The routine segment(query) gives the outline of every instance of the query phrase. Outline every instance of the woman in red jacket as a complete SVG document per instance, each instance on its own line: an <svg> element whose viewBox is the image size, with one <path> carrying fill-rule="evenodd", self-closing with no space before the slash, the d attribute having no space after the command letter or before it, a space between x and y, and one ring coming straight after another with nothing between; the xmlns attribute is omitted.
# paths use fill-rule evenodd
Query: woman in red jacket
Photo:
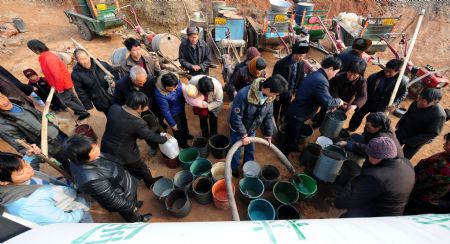
<svg viewBox="0 0 450 244"><path fill-rule="evenodd" d="M73 110L75 114L79 116L77 120L82 120L90 116L90 115L75 95L73 91L73 83L69 72L66 66L56 55L49 51L49 48L42 42L38 40L34 39L29 41L28 41L27 45L30 50L39 55L39 61L42 71L50 86L55 87L55 91L58 98L67 106Z"/></svg>

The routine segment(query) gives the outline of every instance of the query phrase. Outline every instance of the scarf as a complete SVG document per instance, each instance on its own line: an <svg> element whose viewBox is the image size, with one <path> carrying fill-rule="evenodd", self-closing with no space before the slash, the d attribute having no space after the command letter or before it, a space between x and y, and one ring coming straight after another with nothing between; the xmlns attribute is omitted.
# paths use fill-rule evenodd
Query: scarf
<svg viewBox="0 0 450 244"><path fill-rule="evenodd" d="M257 73L256 64L259 57L255 57L257 58L253 58L248 64L248 68L249 72L253 77L257 77Z"/></svg>

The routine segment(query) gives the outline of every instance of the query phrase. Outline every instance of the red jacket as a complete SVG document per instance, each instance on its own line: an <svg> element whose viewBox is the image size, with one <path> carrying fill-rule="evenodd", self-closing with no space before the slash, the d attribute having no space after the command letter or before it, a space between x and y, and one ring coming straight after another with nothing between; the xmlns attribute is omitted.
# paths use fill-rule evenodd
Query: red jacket
<svg viewBox="0 0 450 244"><path fill-rule="evenodd" d="M42 71L50 86L54 86L56 91L60 93L66 90L70 89L74 86L71 77L66 65L54 54L50 51L46 51L39 55L39 61Z"/></svg>

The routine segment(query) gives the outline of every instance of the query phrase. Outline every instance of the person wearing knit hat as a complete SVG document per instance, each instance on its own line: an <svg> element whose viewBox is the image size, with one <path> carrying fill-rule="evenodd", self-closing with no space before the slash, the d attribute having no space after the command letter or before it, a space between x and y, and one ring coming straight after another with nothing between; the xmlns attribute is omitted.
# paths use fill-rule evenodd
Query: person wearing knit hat
<svg viewBox="0 0 450 244"><path fill-rule="evenodd" d="M361 171L360 175L352 179L348 184L344 192L336 198L334 205L338 208L348 210L340 217L371 217L394 216L401 216L407 203L415 181L415 175L413 167L408 159L397 157L397 152L395 144L393 140L387 137L378 137L371 140L367 146L366 150L368 157Z"/></svg>
<svg viewBox="0 0 450 244"><path fill-rule="evenodd" d="M181 65L184 69L188 70L189 74L193 76L202 74L207 75L209 74L209 70L212 60L211 51L207 43L203 40L199 39L199 27L188 27L187 32L188 38L183 40L179 48L179 61Z"/></svg>
<svg viewBox="0 0 450 244"><path fill-rule="evenodd" d="M246 66L242 67L233 74L230 80L230 84L228 88L230 90L227 92L232 92L234 96L240 90L244 87L251 84L255 79L260 78L265 78L266 76L265 67L266 69L266 63L263 57L258 56L249 61Z"/></svg>
<svg viewBox="0 0 450 244"><path fill-rule="evenodd" d="M273 71L273 75L279 74L285 78L288 83L288 91L280 96L279 100L274 102L274 118L277 123L284 118L285 113L299 85L305 76L304 65L304 61L310 48L309 43L305 42L296 42L292 47L292 54L285 57L276 62Z"/></svg>
<svg viewBox="0 0 450 244"><path fill-rule="evenodd" d="M363 53L368 50L371 46L372 45L372 41L367 39L361 38L356 38L353 43L352 47L347 49L344 53L339 54L339 58L340 58L343 64L343 69L342 67L341 71L347 71L352 63L356 62L361 60L367 63L365 59L363 57Z"/></svg>
<svg viewBox="0 0 450 244"><path fill-rule="evenodd" d="M44 101L46 101L51 89L47 81L44 77L38 76L38 74L33 69L29 68L22 71L25 77L29 80L28 84L34 87L34 92ZM67 107L63 104L57 96L53 96L50 107L51 109L52 110L56 112L61 111L67 111Z"/></svg>

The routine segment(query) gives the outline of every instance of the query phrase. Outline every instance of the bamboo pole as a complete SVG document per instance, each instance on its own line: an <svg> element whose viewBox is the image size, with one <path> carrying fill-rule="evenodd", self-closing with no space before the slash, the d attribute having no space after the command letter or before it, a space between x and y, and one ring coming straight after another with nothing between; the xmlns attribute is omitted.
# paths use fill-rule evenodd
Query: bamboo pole
<svg viewBox="0 0 450 244"><path fill-rule="evenodd" d="M54 95L55 89L55 87L51 87L50 93L49 94L46 100L44 110L43 108L41 123L41 148L43 155L48 156L48 121L47 117L46 117L49 111L52 99Z"/></svg>
<svg viewBox="0 0 450 244"><path fill-rule="evenodd" d="M422 23L423 18L425 14L425 9L422 9L419 15L419 17L413 36L405 58L404 58L402 66L396 82L395 86L388 104L389 108L393 103L402 80L404 74L413 49Z"/></svg>

